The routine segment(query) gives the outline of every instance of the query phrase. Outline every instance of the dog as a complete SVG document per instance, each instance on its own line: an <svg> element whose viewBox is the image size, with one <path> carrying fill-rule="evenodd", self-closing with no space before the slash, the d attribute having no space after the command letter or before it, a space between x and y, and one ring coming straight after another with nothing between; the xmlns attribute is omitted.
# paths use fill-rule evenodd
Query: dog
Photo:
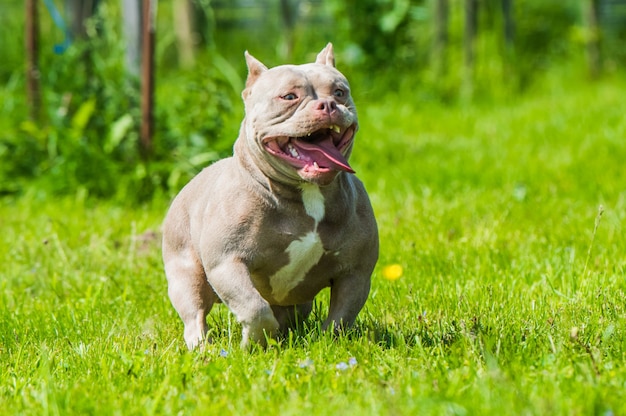
<svg viewBox="0 0 626 416"><path fill-rule="evenodd" d="M243 94L245 116L231 157L223 159L204 169L185 186L172 202L163 224L162 252L170 299L184 324L184 339L190 351L206 341L208 329L206 317L215 302L223 302L242 325L242 348L255 344L266 345L267 339L290 329L310 314L314 297L324 288L330 287L329 313L322 327L338 331L353 324L369 295L372 272L378 259L379 242L377 225L368 195L348 162L358 127L358 119L347 79L336 69L333 48L330 43L318 54L315 62L301 65L282 65L270 69L245 51L248 74Z"/></svg>

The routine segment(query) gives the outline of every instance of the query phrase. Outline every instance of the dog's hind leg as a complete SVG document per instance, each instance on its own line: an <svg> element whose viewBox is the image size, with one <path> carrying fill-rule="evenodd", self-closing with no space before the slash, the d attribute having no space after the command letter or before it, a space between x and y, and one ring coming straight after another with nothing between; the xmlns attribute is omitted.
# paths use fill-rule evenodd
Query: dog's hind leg
<svg viewBox="0 0 626 416"><path fill-rule="evenodd" d="M208 284L202 265L191 250L177 252L164 255L165 263L165 269L168 280L168 294L173 305L184 323L184 338L188 348L193 349L205 341L208 329L206 317L216 299L216 295Z"/></svg>
<svg viewBox="0 0 626 416"><path fill-rule="evenodd" d="M329 329L337 332L345 328L352 326L356 317L366 302L370 288L370 274L357 275L347 276L334 282L331 288L331 294L329 314L323 325L323 329Z"/></svg>

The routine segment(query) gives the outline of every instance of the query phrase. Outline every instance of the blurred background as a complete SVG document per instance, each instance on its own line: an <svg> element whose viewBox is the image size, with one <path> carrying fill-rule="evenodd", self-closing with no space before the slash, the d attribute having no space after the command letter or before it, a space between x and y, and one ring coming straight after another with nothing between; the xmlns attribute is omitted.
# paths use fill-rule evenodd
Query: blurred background
<svg viewBox="0 0 626 416"><path fill-rule="evenodd" d="M351 80L358 108L370 102L403 102L417 112L423 106L496 106L558 86L561 91L613 77L623 77L626 64L626 0L169 0L3 0L0 6L0 195L19 194L31 189L46 195L79 194L137 202L176 193L193 175L212 161L230 154L243 113L240 93L247 74L243 54L245 49L269 66L312 61L329 40L334 43L338 68Z"/></svg>

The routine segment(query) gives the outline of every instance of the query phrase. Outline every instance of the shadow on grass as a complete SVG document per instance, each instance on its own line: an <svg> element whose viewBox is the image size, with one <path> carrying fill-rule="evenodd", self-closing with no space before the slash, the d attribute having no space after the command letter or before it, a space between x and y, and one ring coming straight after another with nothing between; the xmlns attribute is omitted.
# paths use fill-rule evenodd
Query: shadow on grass
<svg viewBox="0 0 626 416"><path fill-rule="evenodd" d="M315 304L311 313L306 319L295 322L292 328L277 335L274 340L268 340L270 345L278 346L282 348L305 348L323 340L335 342L348 341L361 341L366 340L386 349L407 348L423 348L448 347L463 339L475 340L485 336L489 337L490 329L483 324L478 317L471 317L466 320L455 320L427 319L419 316L414 322L409 322L387 324L368 316L358 319L354 326L334 332L322 330L326 312L325 308ZM226 307L212 311L209 315L209 336L216 341L220 340L230 345L238 345L241 340L241 326Z"/></svg>

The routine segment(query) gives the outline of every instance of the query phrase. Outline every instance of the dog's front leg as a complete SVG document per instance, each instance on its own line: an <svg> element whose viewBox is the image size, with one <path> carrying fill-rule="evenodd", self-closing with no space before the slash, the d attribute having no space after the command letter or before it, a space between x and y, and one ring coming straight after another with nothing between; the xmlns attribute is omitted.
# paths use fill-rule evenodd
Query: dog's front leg
<svg viewBox="0 0 626 416"><path fill-rule="evenodd" d="M281 333L285 333L290 329L296 329L302 324L311 313L313 301L305 303L291 306L283 306L273 305L272 308L274 315L279 323Z"/></svg>
<svg viewBox="0 0 626 416"><path fill-rule="evenodd" d="M331 293L329 314L323 325L323 329L325 330L332 326L333 330L335 331L352 326L358 314L364 305L368 297L370 289L370 282L369 275L364 275L356 274L338 279L334 281L331 287Z"/></svg>
<svg viewBox="0 0 626 416"><path fill-rule="evenodd" d="M245 264L238 260L223 261L222 263L210 271L207 275L209 282L220 298L235 315L243 327L241 344L242 348L248 347L252 341L264 346L266 345L266 337L270 337L277 332L279 325L268 302L261 296L252 283L249 272Z"/></svg>

